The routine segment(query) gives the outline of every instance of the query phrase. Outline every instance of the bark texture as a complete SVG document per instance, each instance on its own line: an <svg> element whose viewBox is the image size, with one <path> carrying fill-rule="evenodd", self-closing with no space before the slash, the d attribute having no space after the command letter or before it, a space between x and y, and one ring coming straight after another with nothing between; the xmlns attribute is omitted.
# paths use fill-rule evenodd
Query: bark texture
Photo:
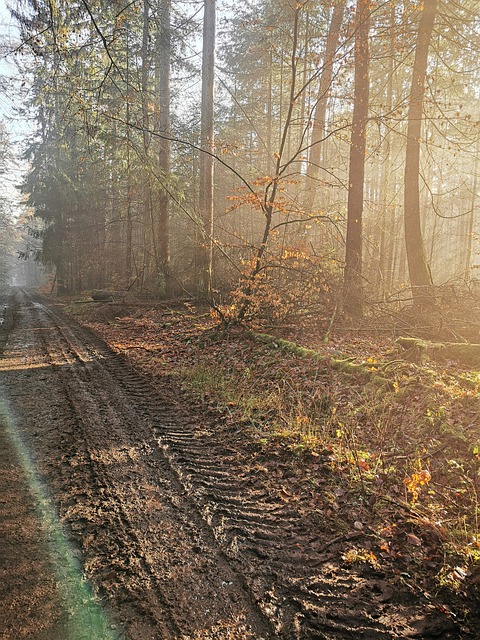
<svg viewBox="0 0 480 640"><path fill-rule="evenodd" d="M362 315L363 307L362 258L362 233L365 164L366 130L368 115L369 87L369 45L368 41L370 17L369 12L369 3L365 0L357 0L356 11L355 66L355 79L354 102L351 143L349 163L349 180L346 247L346 257L344 277L344 310L351 315L358 316Z"/></svg>
<svg viewBox="0 0 480 640"><path fill-rule="evenodd" d="M332 81L334 59L339 40L340 33L345 7L345 0L337 0L334 6L325 48L325 53L318 91L316 104L313 116L313 126L306 180L306 187L307 191L306 206L307 211L311 210L314 205L321 158L321 142L325 136L326 126L326 115L329 89Z"/></svg>
<svg viewBox="0 0 480 640"><path fill-rule="evenodd" d="M204 13L202 70L202 101L201 124L201 145L203 152L200 158L200 182L199 195L200 211L203 228L203 236L201 243L199 266L200 276L200 285L204 293L210 292L212 284L213 236L214 217L213 206L213 192L214 170L213 158L214 138L214 76L215 54L216 20L216 0L205 0Z"/></svg>
<svg viewBox="0 0 480 640"><path fill-rule="evenodd" d="M171 286L170 261L170 221L168 184L170 173L171 144L169 138L171 125L170 120L170 102L171 98L170 81L171 37L170 23L171 7L171 0L161 0L159 10L160 20L158 38L159 94L159 131L166 137L160 138L159 156L158 161L162 179L164 183L159 195L158 248L160 272L163 279L163 288L166 295L170 294Z"/></svg>
<svg viewBox="0 0 480 640"><path fill-rule="evenodd" d="M406 248L409 276L412 289L413 303L415 307L431 307L434 303L434 296L432 278L426 256L421 228L419 179L420 171L420 147L426 75L429 49L437 8L437 0L425 0L419 24L416 46L409 106L404 189L404 216Z"/></svg>

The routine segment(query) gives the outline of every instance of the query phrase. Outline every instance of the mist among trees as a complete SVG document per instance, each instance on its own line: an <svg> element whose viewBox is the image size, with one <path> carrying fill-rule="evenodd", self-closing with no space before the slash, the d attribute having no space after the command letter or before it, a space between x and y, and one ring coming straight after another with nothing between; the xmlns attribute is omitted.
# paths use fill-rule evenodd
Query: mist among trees
<svg viewBox="0 0 480 640"><path fill-rule="evenodd" d="M281 319L293 312L333 308L358 317L376 305L390 303L432 310L449 287L458 290L475 286L478 266L478 182L480 142L479 63L480 14L477 0L372 2L365 0L252 0L241 3L151 0L135 2L15 0L10 9L20 28L21 40L14 58L30 89L22 113L35 120L36 131L25 152L31 166L23 188L32 211L31 234L40 241L29 252L51 269L52 283L60 293L109 288L161 296L192 294L209 300L224 320L247 318L258 313Z"/></svg>

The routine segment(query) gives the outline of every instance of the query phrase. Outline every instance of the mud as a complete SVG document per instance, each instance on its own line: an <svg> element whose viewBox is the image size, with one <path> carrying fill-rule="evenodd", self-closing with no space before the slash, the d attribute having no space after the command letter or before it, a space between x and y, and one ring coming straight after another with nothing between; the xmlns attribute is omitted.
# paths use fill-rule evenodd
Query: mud
<svg viewBox="0 0 480 640"><path fill-rule="evenodd" d="M244 639L451 638L475 637L469 630L440 611L432 600L388 582L383 573L372 568L359 571L338 561L339 533L333 534L327 523L304 514L288 498L288 484L281 474L272 474L275 464L260 464L255 451L246 443L241 430L222 423L218 418L200 418L182 404L180 392L173 388L155 387L94 335L44 302L21 291L12 291L0 300L1 397L0 434L0 602L0 638L79 639Z"/></svg>

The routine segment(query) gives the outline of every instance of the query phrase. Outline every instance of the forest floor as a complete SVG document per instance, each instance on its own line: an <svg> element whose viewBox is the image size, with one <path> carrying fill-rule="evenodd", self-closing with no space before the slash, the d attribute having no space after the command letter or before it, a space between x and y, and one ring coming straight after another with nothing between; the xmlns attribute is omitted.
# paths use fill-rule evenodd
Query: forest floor
<svg viewBox="0 0 480 640"><path fill-rule="evenodd" d="M4 620L0 620L0 638L103 639L351 638L478 638L480 599L479 466L480 364L475 370L438 353L438 361L420 362L420 353L401 351L390 332L352 331L338 326L328 335L313 322L294 327L219 330L207 309L191 304L98 303L69 300L48 303L18 292L4 302L0 336L2 388L1 449L0 552Z"/></svg>

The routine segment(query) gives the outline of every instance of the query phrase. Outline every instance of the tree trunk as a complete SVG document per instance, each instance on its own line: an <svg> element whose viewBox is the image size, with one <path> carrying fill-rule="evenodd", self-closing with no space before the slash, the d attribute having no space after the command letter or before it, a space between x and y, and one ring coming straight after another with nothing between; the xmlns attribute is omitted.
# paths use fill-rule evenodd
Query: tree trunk
<svg viewBox="0 0 480 640"><path fill-rule="evenodd" d="M402 249L404 245L403 238L399 239L403 231L402 219L399 220L397 214L397 201L396 197L397 187L396 177L393 174L389 183L391 187L391 200L388 204L387 219L386 225L389 232L385 244L385 264L384 269L385 277L384 292L386 296L390 295L394 286L396 274L396 252L398 244L401 243Z"/></svg>
<svg viewBox="0 0 480 640"><path fill-rule="evenodd" d="M427 262L421 228L419 179L420 163L420 143L427 64L429 47L437 8L437 0L425 0L418 31L412 79L408 117L404 192L404 216L406 248L409 276L412 289L413 303L415 307L431 307L434 303L433 285L430 270Z"/></svg>
<svg viewBox="0 0 480 640"><path fill-rule="evenodd" d="M162 293L168 296L171 292L172 286L170 268L170 219L168 185L170 174L171 143L169 139L171 126L170 117L170 105L171 97L170 82L171 36L170 20L171 12L171 0L160 0L157 53L157 63L159 70L158 98L159 102L159 132L166 137L160 139L158 164L164 185L160 191L158 204L159 208L158 231L157 236L160 274L163 280L160 287Z"/></svg>
<svg viewBox="0 0 480 640"><path fill-rule="evenodd" d="M346 257L344 276L344 310L352 316L361 316L363 312L362 251L362 228L365 164L366 130L368 115L369 87L369 45L368 41L370 16L369 11L369 2L365 0L357 0L356 11L356 26L355 47L354 102L351 143L349 163L349 182L347 216Z"/></svg>
<svg viewBox="0 0 480 640"><path fill-rule="evenodd" d="M380 188L380 227L379 250L379 259L376 282L377 290L381 291L384 298L388 292L386 285L388 279L386 275L387 265L387 237L393 233L393 218L389 213L392 207L391 202L394 192L391 187L392 178L391 171L391 138L389 130L385 126L384 135L384 152L381 165ZM385 112L391 113L393 105L393 90L395 67L394 63L395 47L395 6L392 4L390 8L389 26L390 30L390 45L387 78Z"/></svg>
<svg viewBox="0 0 480 640"><path fill-rule="evenodd" d="M201 292L207 293L211 290L212 284L213 234L214 219L213 204L213 191L214 167L212 154L214 147L214 75L215 53L216 15L216 0L205 0L204 9L203 39L202 76L201 129L201 147L203 151L200 158L199 208L204 231L199 253L200 281Z"/></svg>
<svg viewBox="0 0 480 640"><path fill-rule="evenodd" d="M268 69L267 104L267 124L266 151L267 155L266 172L268 176L271 176L272 168L272 119L273 115L272 102L273 78L273 44L269 43L269 56L268 60L269 64Z"/></svg>
<svg viewBox="0 0 480 640"><path fill-rule="evenodd" d="M467 247L466 251L464 276L465 282L469 282L471 278L473 240L477 203L478 175L480 148L480 137L477 137L476 149L473 172L473 179L471 205L469 216L467 222Z"/></svg>
<svg viewBox="0 0 480 640"><path fill-rule="evenodd" d="M334 6L325 48L325 54L313 118L313 126L307 170L306 181L306 210L310 211L314 205L321 154L321 142L325 136L326 124L326 115L328 100L328 93L332 79L335 54L338 44L345 7L345 0L337 0Z"/></svg>
<svg viewBox="0 0 480 640"><path fill-rule="evenodd" d="M153 195L153 188L150 161L150 154L152 139L150 131L151 123L149 108L150 93L149 88L150 46L150 7L149 2L144 2L143 9L142 43L141 56L141 92L143 132L144 180L143 221L143 265L144 275L150 273L152 256L155 264L155 273L160 272L160 264L156 239L156 230L154 222Z"/></svg>
<svg viewBox="0 0 480 640"><path fill-rule="evenodd" d="M141 58L141 92L142 110L143 132L143 143L145 156L148 156L149 146L150 148L151 138L149 130L150 126L150 121L148 104L149 100L149 49L150 31L149 27L150 23L150 7L149 2L144 2L143 9L142 39Z"/></svg>
<svg viewBox="0 0 480 640"><path fill-rule="evenodd" d="M132 208L132 185L131 162L131 146L130 123L130 56L129 33L129 28L125 30L126 36L126 88L127 92L126 107L126 163L127 193L126 195L127 199L125 227L125 257L124 272L125 284L129 286L132 276L133 252L133 231Z"/></svg>

